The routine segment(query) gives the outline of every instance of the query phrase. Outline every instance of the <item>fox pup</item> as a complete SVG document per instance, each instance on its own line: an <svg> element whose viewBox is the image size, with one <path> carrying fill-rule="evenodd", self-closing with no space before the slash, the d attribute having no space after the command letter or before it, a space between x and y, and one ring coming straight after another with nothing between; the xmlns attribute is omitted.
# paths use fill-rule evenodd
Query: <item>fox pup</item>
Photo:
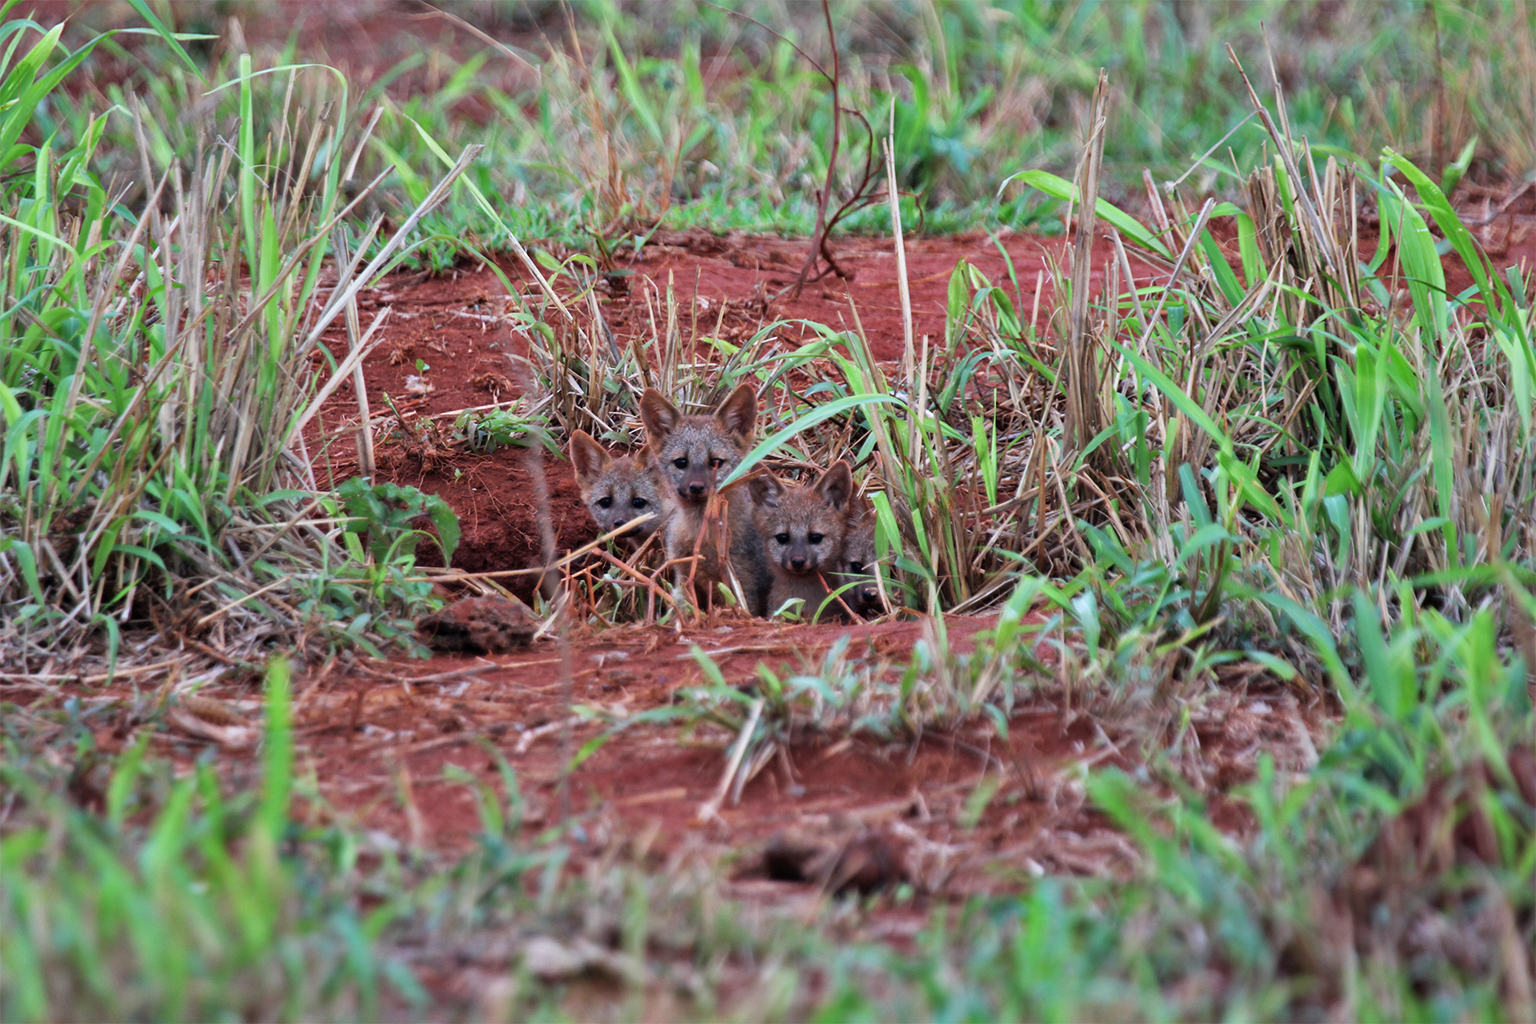
<svg viewBox="0 0 1536 1024"><path fill-rule="evenodd" d="M849 501L854 490L850 464L839 459L812 485L790 485L770 476L755 478L750 485L756 506L755 519L773 579L766 606L771 613L792 597L804 599L802 612L807 618L815 615L829 594L827 583L842 566L843 550L848 529ZM822 611L825 616L846 617L835 600Z"/></svg>
<svg viewBox="0 0 1536 1024"><path fill-rule="evenodd" d="M855 584L842 592L841 597L856 613L867 618L881 615L886 611L881 597L878 583L874 576L874 566L877 560L875 540L875 515L873 507L865 507L861 512L856 508L851 518L836 576L832 581L835 588Z"/></svg>
<svg viewBox="0 0 1536 1024"><path fill-rule="evenodd" d="M712 413L684 415L655 389L647 389L641 399L640 414L647 433L652 468L667 516L664 536L668 560L692 557L697 546L701 559L693 569L684 563L674 573L679 585L692 574L695 581L697 604L712 603L719 582L727 578L717 545L717 525L705 523L705 509L718 484L739 463L752 443L757 417L757 398L752 386L743 383ZM729 531L728 564L740 584L750 612L763 617L771 579L753 519L751 498L744 488L734 488L727 496L725 522Z"/></svg>
<svg viewBox="0 0 1536 1024"><path fill-rule="evenodd" d="M645 449L633 456L613 458L586 432L578 429L572 435L568 450L582 497L601 534L621 528L630 521L648 513L655 517L633 527L618 539L627 549L636 550L656 531L661 520L662 508L655 480L649 469Z"/></svg>

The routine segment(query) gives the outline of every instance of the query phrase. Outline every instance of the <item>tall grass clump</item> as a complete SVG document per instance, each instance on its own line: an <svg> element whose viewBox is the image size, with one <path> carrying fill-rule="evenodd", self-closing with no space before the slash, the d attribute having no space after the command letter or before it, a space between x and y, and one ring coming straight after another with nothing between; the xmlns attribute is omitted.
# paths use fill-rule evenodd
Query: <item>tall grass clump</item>
<svg viewBox="0 0 1536 1024"><path fill-rule="evenodd" d="M162 639L250 645L275 637L302 644L311 633L340 636L344 619L373 636L397 631L390 616L410 594L382 569L364 571L360 542L340 529L342 511L312 469L320 406L352 373L389 312L364 325L356 315L355 294L400 252L424 210L438 201L475 151L471 150L390 238L373 246L382 218L367 225L360 245L349 246L342 227L378 183L354 180L361 144L345 82L327 68L256 68L247 57L229 82L203 89L185 148L169 149L153 126L181 116L137 101L92 112L79 134L42 134L36 114L68 103L60 85L101 40L62 54L60 33L19 19L5 24L0 200L5 238L0 283L0 414L5 436L0 485L0 605L5 608L2 642L27 665L102 633L114 650L122 623L152 621ZM136 138L138 203L125 206L126 183L96 174L97 148L109 124ZM348 326L348 346L339 359L319 342L338 318Z"/></svg>
<svg viewBox="0 0 1536 1024"><path fill-rule="evenodd" d="M740 479L766 458L809 467L846 454L863 468L880 518L879 543L902 607L933 611L995 606L1019 576L1087 653L1065 652L1079 683L1171 713L1233 660L1256 664L1292 686L1343 693L1361 684L1372 607L1383 630L1432 611L1459 628L1491 610L1500 649L1536 663L1529 593L1536 581L1536 537L1530 530L1536 471L1520 454L1536 424L1531 283L1518 267L1499 267L1481 250L1445 194L1462 169L1432 177L1391 149L1377 160L1322 158L1293 129L1280 93L1270 108L1251 95L1255 116L1275 155L1247 171L1244 202L1187 204L1178 189L1158 190L1149 227L1095 195L1092 149L1105 145L1103 115L1076 183L1036 170L1021 176L1028 185L1095 213L1113 241L1106 251L1081 244L1053 276L1055 299L1027 316L1018 279L994 283L963 263L952 276L947 337L910 342L899 368L875 364L857 332L829 331L796 353L811 388L787 391L776 404L780 423L734 474ZM1091 260L1103 260L1103 292L1089 294ZM1367 202L1381 213L1375 231L1361 219Z"/></svg>
<svg viewBox="0 0 1536 1024"><path fill-rule="evenodd" d="M1094 302L1085 293L1087 248L1059 273L1050 330L1088 352L1075 364L1044 365L1030 337L1008 330L1018 317L1001 289L973 288L971 308L990 306L968 328L1009 366L1003 386L1046 395L1045 428L1017 441L1022 465L1045 467L1028 497L1037 538L1096 574L1083 580L1098 596L1071 613L1108 644L1137 616L1106 601L1105 580L1134 581L1170 627L1193 639L1215 629L1244 647L1284 657L1347 685L1346 667L1308 653L1318 639L1348 634L1351 593L1363 590L1386 623L1430 607L1461 623L1485 607L1499 608L1506 638L1521 636L1529 614L1513 595L1536 579L1536 538L1529 529L1536 474L1521 454L1536 420L1530 283L1518 267L1498 268L1478 246L1437 181L1401 154L1386 150L1379 160L1321 158L1292 131L1278 93L1273 111L1253 100L1277 155L1247 173L1244 202L1186 205L1179 192L1158 193L1150 230L1077 184L1037 170L1022 175L1029 185L1095 209L1116 238L1102 258L1106 288ZM1069 387L1091 408L1092 437L1066 431ZM1379 237L1370 243L1360 212L1367 198L1381 211ZM1471 284L1454 291L1437 247Z"/></svg>

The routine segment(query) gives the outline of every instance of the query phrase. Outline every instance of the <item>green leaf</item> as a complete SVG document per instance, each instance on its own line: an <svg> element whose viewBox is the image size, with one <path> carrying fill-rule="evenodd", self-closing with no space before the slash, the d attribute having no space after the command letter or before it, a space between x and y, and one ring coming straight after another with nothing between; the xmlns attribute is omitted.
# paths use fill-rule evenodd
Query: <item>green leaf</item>
<svg viewBox="0 0 1536 1024"><path fill-rule="evenodd" d="M809 428L847 411L861 406L886 403L900 405L906 405L903 401L891 395L873 394L863 394L841 398L820 406L758 443L719 485L721 489L739 480L749 472L764 458L778 449L785 441Z"/></svg>
<svg viewBox="0 0 1536 1024"><path fill-rule="evenodd" d="M655 112L641 87L631 64L626 57L612 30L611 22L605 19L602 25L602 30L618 75L621 94L629 104L656 145L665 145L665 136Z"/></svg>
<svg viewBox="0 0 1536 1024"><path fill-rule="evenodd" d="M1396 167L1410 181L1443 235L1460 257L1490 311L1498 311L1509 305L1511 298L1502 281L1489 273L1486 257L1441 188L1409 160L1389 148L1383 150L1383 176L1390 167ZM1444 292L1445 283L1443 271L1438 275L1440 290ZM1413 258L1417 261L1423 258L1422 252L1416 251ZM1401 193L1393 183L1389 182L1394 192ZM1438 253L1434 264L1439 267ZM1418 225L1423 225L1422 218L1418 218ZM1383 220L1387 210L1383 206Z"/></svg>
<svg viewBox="0 0 1536 1024"><path fill-rule="evenodd" d="M1104 199L1099 197L1095 207L1097 216L1112 224L1120 233L1140 247L1170 259L1174 256L1165 245L1134 218L1117 208ZM1004 180L998 192L1016 179L1055 198L1081 204L1080 192L1075 184L1044 170L1029 170L1014 174Z"/></svg>
<svg viewBox="0 0 1536 1024"><path fill-rule="evenodd" d="M286 829L289 813L294 751L291 724L290 689L290 665L284 657L274 657L269 665L266 675L266 720L261 802L259 820L262 829L274 844L280 841Z"/></svg>
<svg viewBox="0 0 1536 1024"><path fill-rule="evenodd" d="M122 828L128 809L128 801L132 794L147 747L152 735L149 730L144 730L136 743L125 752L116 765L109 783L106 803L107 819L115 828Z"/></svg>
<svg viewBox="0 0 1536 1024"><path fill-rule="evenodd" d="M1412 663L1408 664L1406 672L1400 672L1394 664L1381 630L1378 614L1365 591L1357 590L1353 597L1354 620L1356 637L1373 701L1384 712L1397 721L1404 721L1417 702L1417 689L1414 684Z"/></svg>
<svg viewBox="0 0 1536 1024"><path fill-rule="evenodd" d="M1427 339L1437 342L1446 329L1449 320L1444 269L1435 242L1424 219L1395 182L1386 180L1378 192L1382 223L1397 233L1401 262L1415 309L1415 317ZM1427 189L1438 195L1438 189L1419 173L1421 196ZM1389 152L1383 162L1401 160Z"/></svg>
<svg viewBox="0 0 1536 1024"><path fill-rule="evenodd" d="M1112 346L1134 366L1141 375L1154 384L1180 411L1209 436L1224 450L1230 450L1232 446L1231 438L1215 422L1201 405L1148 360L1119 342L1111 342Z"/></svg>
<svg viewBox="0 0 1536 1024"><path fill-rule="evenodd" d="M128 0L130 5L150 26L161 39L168 44L187 67L199 80L207 82L201 69L180 44L178 34L172 33L158 18L145 0ZM217 38L206 36L198 36L194 38Z"/></svg>
<svg viewBox="0 0 1536 1024"><path fill-rule="evenodd" d="M1218 523L1211 523L1196 530L1194 534L1180 546L1178 556L1172 568L1177 573L1189 559L1201 551L1235 539L1225 527Z"/></svg>
<svg viewBox="0 0 1536 1024"><path fill-rule="evenodd" d="M457 514L447 501L437 495L432 495L427 498L425 505L427 515L436 529L443 552L445 566L450 564L461 537L461 527Z"/></svg>

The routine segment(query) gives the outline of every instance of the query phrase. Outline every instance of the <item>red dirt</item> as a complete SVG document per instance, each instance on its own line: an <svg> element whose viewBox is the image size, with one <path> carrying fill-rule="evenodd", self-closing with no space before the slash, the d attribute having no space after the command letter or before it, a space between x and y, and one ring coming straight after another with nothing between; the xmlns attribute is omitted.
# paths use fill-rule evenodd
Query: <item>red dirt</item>
<svg viewBox="0 0 1536 1024"><path fill-rule="evenodd" d="M293 706L300 774L318 781L319 799L308 811L450 853L468 849L482 829L476 787L503 797L499 761L516 772L525 828L540 831L572 815L575 845L594 855L614 848L657 864L695 856L723 866L744 899L781 899L806 890L769 880L765 852L786 842L849 850L867 860L864 881L911 883L917 891L947 898L1015 889L1041 873L1120 874L1136 864L1136 851L1085 798L1086 771L1112 765L1137 773L1149 790L1167 794L1168 783L1146 769L1149 750L1210 800L1213 821L1238 834L1252 824L1226 793L1253 777L1260 752L1272 755L1281 773L1305 773L1317 760L1311 739L1328 710L1261 681L1258 665L1228 666L1222 687L1188 709L1187 725L1156 732L1159 716L1055 685L1021 693L1003 736L986 717L886 739L871 731L822 733L802 720L777 757L731 801L717 794L734 732L714 725L638 724L618 732L567 775L573 754L626 717L685 701L706 679L692 653L695 645L711 656L727 685L752 692L764 664L782 679L816 667L833 641L852 633L847 657L893 686L927 626L917 621L857 626L790 626L745 619L718 619L679 629L638 626L576 631L571 644L568 704L558 643L545 640L512 654L320 667L295 678ZM173 701L158 747L188 766L211 741L224 746L223 767L235 785L251 785L258 770L255 685L221 681ZM118 699L125 710L97 735L97 745L109 754L135 742L131 684L122 682L88 700ZM993 619L952 616L946 622L951 651L968 653Z"/></svg>
<svg viewBox="0 0 1536 1024"><path fill-rule="evenodd" d="M669 704L706 681L690 652L695 643L711 655L729 686L750 687L763 663L783 677L813 666L835 638L852 631L851 656L898 671L924 630L921 623L883 623L860 627L788 626L740 620L681 631L635 626L580 634L572 644L572 704L603 714L607 721L567 719L557 644L546 642L518 654L478 658L441 656L413 665L384 664L296 679L295 711L301 750L328 807L359 824L439 849L465 850L482 828L473 788L461 781L466 774L501 792L496 757L504 757L518 775L528 828L547 827L562 818L562 794L594 853L616 843L657 859L689 852L724 861L739 878L762 877L761 851L776 835L790 830L835 841L861 830L893 830L904 838L910 882L951 895L1011 888L1044 871L1103 874L1126 870L1136 859L1130 847L1086 801L1075 765L1139 765L1139 738L1109 718L1061 710L1060 694L1041 694L1012 714L1005 739L984 719L908 741L804 731L742 791L740 803L723 802L716 817L700 813L719 785L733 734L719 727L700 727L688 743L676 725L629 727L562 779L571 755L622 717ZM1212 766L1217 821L1240 832L1247 821L1222 806L1222 791L1251 777L1258 748L1275 753L1283 771L1310 767L1297 739L1317 724L1317 709L1303 711L1290 694L1237 688L1197 718L1203 755ZM951 617L947 625L953 650L967 651L992 619ZM985 802L976 794L982 786L997 788ZM1253 723L1279 730L1266 736Z"/></svg>
<svg viewBox="0 0 1536 1024"><path fill-rule="evenodd" d="M490 764L476 737L486 736L512 761L529 802L530 825L558 818L557 795L562 766L574 751L608 727L599 721L572 725L567 739L557 644L544 643L525 654L487 658L438 657L404 672L392 664L373 680L360 673L306 683L299 722L317 723L307 742L321 779L345 776L347 793L326 794L342 810L362 810L397 790L390 770L411 772L429 845L461 847L481 828L471 793L462 785L444 782L443 767L452 762L483 778ZM690 651L695 643L711 655L729 686L753 684L760 662L792 673L847 629L833 626L786 626L739 621L681 633L637 626L584 634L572 645L572 703L632 714L671 703L678 693L706 682ZM718 782L730 737L720 729L701 731L702 747L680 745L675 727L635 726L624 731L585 762L570 778L570 809L575 813L603 810L618 826L660 822L657 849L667 850L694 831L693 815ZM826 809L829 794L843 790L849 805L911 793L913 771L872 772L858 749L879 747L862 741L828 759L824 741L811 737L793 758L806 790L803 806ZM854 651L875 660L906 656L922 629L918 623L887 623L855 628ZM745 788L742 808L722 807L723 821L751 835L770 825L762 806L783 798L768 771ZM951 640L963 648L989 620L956 618L950 622ZM370 823L409 827L409 814L400 807L379 807L367 816ZM359 766L376 759L370 785L360 787ZM411 685L409 678L454 675L451 679ZM529 731L552 726L549 732L529 741ZM940 751L940 760L967 760Z"/></svg>

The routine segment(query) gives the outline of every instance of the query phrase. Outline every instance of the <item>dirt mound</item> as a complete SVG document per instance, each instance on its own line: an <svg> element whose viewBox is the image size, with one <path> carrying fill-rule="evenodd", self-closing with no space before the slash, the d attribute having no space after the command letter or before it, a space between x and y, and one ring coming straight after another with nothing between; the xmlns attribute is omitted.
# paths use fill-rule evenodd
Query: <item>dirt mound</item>
<svg viewBox="0 0 1536 1024"><path fill-rule="evenodd" d="M443 276L397 274L360 297L363 324L390 308L380 344L362 364L371 414L398 410L401 416L375 428L379 477L440 495L459 513L463 534L453 566L475 572L526 569L543 563L536 491L524 451L511 447L489 455L471 454L448 441L461 411L481 409L518 395L519 370L507 357L526 355L526 347L504 324L508 301L495 271L468 267ZM669 288L689 329L741 342L777 319L787 321L780 335L792 345L815 335L796 321L808 320L864 332L877 359L898 361L905 351L892 245L887 239L838 239L833 247L852 280L830 278L812 284L794 301L783 294L794 280L809 243L694 231L662 234L631 263L618 267L599 303L619 346L651 340ZM1009 233L999 246L986 236L909 240L907 258L917 342L926 335L935 347L943 342L949 278L962 258L995 281L1006 281L1008 252L1027 302L1045 273L1047 256L1062 254L1060 241ZM349 380L326 403L312 442L325 450L322 464L335 482L356 474L357 397ZM543 457L557 550L570 550L594 536L571 469L563 457ZM339 322L323 338L334 359L344 358L349 342ZM502 581L518 597L532 599L532 576ZM514 281L522 279L522 267L508 259L500 267ZM1036 315L1044 317L1050 301L1042 294ZM423 560L434 557L424 545Z"/></svg>
<svg viewBox="0 0 1536 1024"><path fill-rule="evenodd" d="M724 617L678 629L636 626L579 631L571 638L568 676L559 643L547 639L522 652L489 657L439 656L426 663L362 665L350 671L320 672L296 681L295 713L304 757L313 765L327 806L357 823L444 850L466 849L482 829L478 784L502 797L502 761L514 771L523 828L544 828L572 815L593 854L618 846L641 858L699 857L722 864L743 892L763 898L785 884L869 891L900 885L949 897L1010 890L1044 873L1120 875L1137 864L1137 851L1087 800L1082 778L1087 767L1137 767L1143 739L1126 723L1061 708L1060 694L1043 691L1010 714L1005 736L985 717L946 727L936 720L915 735L871 726L823 730L807 718L789 729L775 719L780 738L745 784L731 784L732 748L739 734L700 708L723 707L694 651L709 657L730 689L761 695L760 664L782 679L820 672L829 647L848 636L847 661L894 688L924 632L923 623L795 626ZM1232 751L1209 795L1219 826L1241 832L1247 820L1226 807L1225 789L1253 777L1255 721L1273 722L1289 735L1309 732L1317 715L1290 696L1253 689L1213 700L1201 744ZM989 617L947 619L949 649L963 655L996 620Z"/></svg>
<svg viewBox="0 0 1536 1024"><path fill-rule="evenodd" d="M528 645L537 631L538 622L525 604L496 597L472 597L458 600L421 620L418 625L418 633L429 647L437 651L483 654L502 653Z"/></svg>

